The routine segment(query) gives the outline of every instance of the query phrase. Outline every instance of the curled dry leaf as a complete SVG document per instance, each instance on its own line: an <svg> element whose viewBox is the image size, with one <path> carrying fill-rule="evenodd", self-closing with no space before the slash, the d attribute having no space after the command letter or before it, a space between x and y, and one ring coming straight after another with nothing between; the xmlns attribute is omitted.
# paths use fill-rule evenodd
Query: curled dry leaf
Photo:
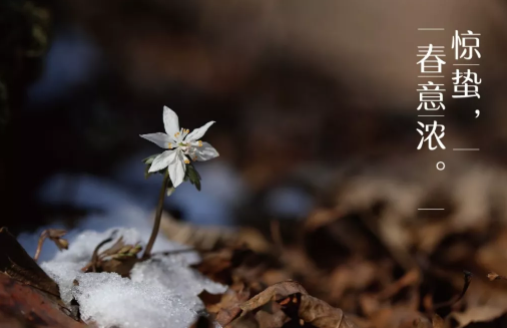
<svg viewBox="0 0 507 328"><path fill-rule="evenodd" d="M66 230L58 229L47 229L42 232L39 238L38 244L35 255L34 256L34 260L37 261L41 252L44 241L48 238L55 243L59 250L61 251L65 249L68 249L69 244L67 240L62 238L67 232Z"/></svg>
<svg viewBox="0 0 507 328"><path fill-rule="evenodd" d="M312 296L298 293L285 300L287 304L281 306L284 312L293 318L295 315L306 323L318 328L358 328L358 326L347 317L341 309L335 308L323 301ZM293 311L295 307L298 311L297 312Z"/></svg>
<svg viewBox="0 0 507 328"><path fill-rule="evenodd" d="M67 240L62 238L67 232L66 230L58 229L48 229L48 235L49 239L53 241L56 245L60 251L66 249L68 249L69 244Z"/></svg>
<svg viewBox="0 0 507 328"><path fill-rule="evenodd" d="M279 303L286 315L292 319L299 319L318 328L357 328L358 326L345 316L342 310L333 307L323 301L309 295L303 287L296 282L292 281L286 281L271 286L240 306L242 312L240 316L241 317L252 311L255 311L269 302L274 301Z"/></svg>
<svg viewBox="0 0 507 328"><path fill-rule="evenodd" d="M101 247L114 239L114 232L113 235L100 243L95 249L90 262L86 266L81 269L84 272L113 272L117 273L123 277L128 277L132 268L140 259L136 256L143 248L139 245L125 245L122 236L109 248L99 254L99 251Z"/></svg>
<svg viewBox="0 0 507 328"><path fill-rule="evenodd" d="M224 326L226 325L236 318L242 311L240 307L241 303L247 300L250 295L250 291L241 283L239 283L234 285L223 295L219 303L207 306L207 310L214 315L217 322Z"/></svg>
<svg viewBox="0 0 507 328"><path fill-rule="evenodd" d="M263 291L244 303L240 306L243 312L242 316L247 312L253 311L271 301L280 301L294 294L307 294L306 290L299 284L294 281L286 281L284 282L278 283L267 288Z"/></svg>

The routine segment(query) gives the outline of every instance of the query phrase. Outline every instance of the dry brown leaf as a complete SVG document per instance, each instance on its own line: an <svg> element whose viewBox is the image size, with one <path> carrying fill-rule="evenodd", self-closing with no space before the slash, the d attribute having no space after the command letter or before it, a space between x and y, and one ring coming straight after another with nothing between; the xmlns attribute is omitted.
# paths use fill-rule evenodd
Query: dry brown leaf
<svg viewBox="0 0 507 328"><path fill-rule="evenodd" d="M408 272L397 281L390 285L376 296L380 299L387 299L392 297L402 289L408 286L411 286L418 283L420 281L421 275L420 271L417 269L413 269Z"/></svg>
<svg viewBox="0 0 507 328"><path fill-rule="evenodd" d="M432 320L432 322L433 328L445 328L445 323L443 319L437 314L434 314Z"/></svg>
<svg viewBox="0 0 507 328"><path fill-rule="evenodd" d="M216 227L203 227L175 220L168 212L163 212L160 228L162 233L172 240L199 250L207 251L217 249L221 247L232 247L242 245L246 245L251 249L257 252L269 252L271 245L260 232L252 228L244 228L234 229L215 226Z"/></svg>
<svg viewBox="0 0 507 328"><path fill-rule="evenodd" d="M101 268L101 272L116 273L123 277L130 277L130 272L136 263L140 261L137 257L132 257L127 259L121 260L113 259L103 262Z"/></svg>
<svg viewBox="0 0 507 328"><path fill-rule="evenodd" d="M141 249L140 245L126 245L123 241L123 237L121 237L109 248L99 254L98 253L101 246L113 240L113 235L99 244L94 251L91 261L86 266L81 269L84 272L112 272L117 273L123 277L129 277L131 270L136 263L140 261L140 260L137 256Z"/></svg>
<svg viewBox="0 0 507 328"><path fill-rule="evenodd" d="M299 284L294 281L286 281L271 286L267 288L263 291L241 305L241 309L245 312L253 311L271 301L279 301L288 297L291 295L299 293L303 294L307 294L306 290Z"/></svg>
<svg viewBox="0 0 507 328"><path fill-rule="evenodd" d="M405 306L393 306L391 307L385 308L378 311L370 317L371 322L375 328L410 328L417 327L432 328L429 320L420 313L412 309Z"/></svg>
<svg viewBox="0 0 507 328"><path fill-rule="evenodd" d="M418 317L420 318L416 318L411 324L409 323L399 327L400 328L432 328L432 324L425 318L424 318Z"/></svg>
<svg viewBox="0 0 507 328"><path fill-rule="evenodd" d="M240 304L245 301L250 297L250 291L244 287L244 284L240 283L234 285L222 295L221 301L216 304L206 306L209 313L215 314L215 320L223 326L227 325L237 317L241 312Z"/></svg>
<svg viewBox="0 0 507 328"><path fill-rule="evenodd" d="M282 311L278 311L272 314L269 313L261 310L255 314L255 317L259 325L259 328L277 328L281 327L287 322L290 320Z"/></svg>
<svg viewBox="0 0 507 328"><path fill-rule="evenodd" d="M66 230L58 229L48 229L48 238L54 242L60 251L66 249L68 249L69 244L67 240L62 238L67 232Z"/></svg>
<svg viewBox="0 0 507 328"><path fill-rule="evenodd" d="M363 260L361 261L352 261L343 265L339 266L330 274L329 281L330 299L340 299L346 290L363 290L376 279L378 278L378 273L379 269L377 264L375 263Z"/></svg>
<svg viewBox="0 0 507 328"><path fill-rule="evenodd" d="M199 264L192 266L197 270L212 280L217 282L229 284L231 280L231 276L233 251L230 249L223 249L216 252L204 254L202 260Z"/></svg>
<svg viewBox="0 0 507 328"><path fill-rule="evenodd" d="M334 308L325 302L309 295L303 287L296 282L292 281L286 281L271 286L240 306L242 312L240 316L241 317L252 311L255 311L269 302L274 301L279 303L286 315L292 319L301 319L306 323L310 324L318 328L357 328L356 324L346 317L341 309Z"/></svg>
<svg viewBox="0 0 507 328"><path fill-rule="evenodd" d="M482 306L480 307L475 307L468 309L464 312L455 312L450 315L458 324L457 328L461 328L465 327L470 324L476 322L488 322L493 320L501 316L506 313L506 308L495 307L489 306Z"/></svg>
<svg viewBox="0 0 507 328"><path fill-rule="evenodd" d="M299 308L299 317L307 323L319 328L355 328L358 326L348 318L345 315L341 309L335 308L323 301L308 295L301 295L301 304Z"/></svg>
<svg viewBox="0 0 507 328"><path fill-rule="evenodd" d="M488 272L501 272L499 273L507 272L507 257L505 251L507 248L507 230L503 229L502 231L499 231L497 236L492 240L478 249L474 256L476 260L483 269Z"/></svg>

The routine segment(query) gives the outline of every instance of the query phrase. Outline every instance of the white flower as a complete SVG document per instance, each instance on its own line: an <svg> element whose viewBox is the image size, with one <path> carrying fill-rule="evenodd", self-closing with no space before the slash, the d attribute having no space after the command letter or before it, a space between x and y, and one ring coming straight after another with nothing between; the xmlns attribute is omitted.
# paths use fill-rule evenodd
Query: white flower
<svg viewBox="0 0 507 328"><path fill-rule="evenodd" d="M166 133L156 133L140 135L143 138L150 141L167 150L155 157L152 162L148 172L153 173L161 170L167 167L173 187L177 187L184 181L186 169L186 164L190 163L189 157L194 161L206 161L215 158L219 156L217 150L208 143L200 140L204 135L211 125L215 123L214 121L208 122L203 126L194 130L190 133L190 131L179 127L179 120L177 114L172 110L164 105L163 120Z"/></svg>

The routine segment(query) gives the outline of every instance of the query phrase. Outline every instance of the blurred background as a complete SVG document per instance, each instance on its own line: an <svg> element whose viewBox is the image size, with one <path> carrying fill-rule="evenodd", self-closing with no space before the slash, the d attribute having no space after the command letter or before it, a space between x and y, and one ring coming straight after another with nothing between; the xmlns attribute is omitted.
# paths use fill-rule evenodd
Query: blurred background
<svg viewBox="0 0 507 328"><path fill-rule="evenodd" d="M1 18L2 134L2 199L9 215L2 215L2 223L19 233L59 219L71 224L119 196L153 209L160 180L156 177L144 181L141 159L159 151L137 135L162 130L162 106L167 105L177 112L184 127L193 129L211 120L217 121L206 137L221 153L220 159L202 165L203 191L199 193L186 185L167 201L167 209L178 219L206 225L262 224L272 219L302 219L320 206L363 206L391 202L403 216L421 215L413 211L423 203L436 201L429 196L444 194L437 201L447 203L445 216L466 215L466 222L481 221L492 211L503 216L503 180L507 134L505 128L505 48L507 5L504 1L452 0L414 3L401 0L373 1L322 0L315 2L302 1L161 1L3 0ZM445 99L446 151L415 150L419 141L417 129L418 82L417 46L430 43L447 46L448 60L452 59L451 40L454 30L481 32L480 100ZM452 153L452 147L478 147L480 153ZM452 90L451 65L445 65L447 90ZM440 160L447 162L445 172L436 171L435 164ZM445 31L417 31L421 27L440 27ZM474 201L472 214L464 207ZM398 185L390 195L388 183ZM476 108L482 110L479 118L475 119Z"/></svg>
<svg viewBox="0 0 507 328"><path fill-rule="evenodd" d="M504 240L507 217L506 145L507 3L502 0L432 0L424 1L388 0L263 0L223 1L100 0L2 0L0 7L1 190L2 208L0 223L17 233L35 231L42 226L56 224L72 229L93 216L93 227L132 224L133 220L151 220L161 177L144 178L142 159L159 151L157 147L140 138L139 134L162 131L162 109L165 104L177 112L183 127L193 129L211 120L217 121L205 137L220 153L220 158L197 166L203 178L201 193L187 183L166 200L166 210L178 221L204 226L254 226L268 234L272 220L279 221L284 242L291 243L290 227L305 227L307 253L322 268L330 269L345 263L355 268L357 258L373 260L378 269L386 253L396 266L387 270L393 279L419 261L414 254L423 254L430 262L461 270L466 264L482 272L493 270L507 272ZM445 151L415 150L421 137L416 133L419 73L417 45L445 45L448 64L444 66L446 92L445 105ZM452 99L452 38L455 30L480 33L480 65L475 69L482 81L479 99ZM335 287L333 302L353 312L358 302L345 303L342 287ZM447 300L454 292L442 288L434 300ZM480 152L453 152L451 148L480 148ZM419 212L420 207L443 207L445 211ZM438 160L447 163L444 172L434 168ZM444 28L444 31L418 31L418 28ZM507 300L495 301L503 310ZM110 208L124 209L109 216Z"/></svg>

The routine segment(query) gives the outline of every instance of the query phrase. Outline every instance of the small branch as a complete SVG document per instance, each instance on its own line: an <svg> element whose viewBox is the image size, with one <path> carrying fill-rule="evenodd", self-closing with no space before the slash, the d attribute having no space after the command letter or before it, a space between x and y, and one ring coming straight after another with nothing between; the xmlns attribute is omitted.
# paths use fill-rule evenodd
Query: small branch
<svg viewBox="0 0 507 328"><path fill-rule="evenodd" d="M48 236L48 230L44 230L41 234L38 241L38 244L34 258L35 262L37 262L41 252L42 246L45 240Z"/></svg>
<svg viewBox="0 0 507 328"><path fill-rule="evenodd" d="M169 174L166 170L162 184L161 190L160 191L158 203L156 211L154 223L151 235L147 245L146 246L142 259L147 259L150 257L152 249L159 231L164 201L165 197L168 183L169 183Z"/></svg>
<svg viewBox="0 0 507 328"><path fill-rule="evenodd" d="M457 298L449 300L449 301L441 303L439 303L433 306L433 310L448 306L451 306L455 304L461 300L464 296L471 282L472 274L471 272L465 270L463 271L464 277L464 283L463 288L461 293Z"/></svg>

